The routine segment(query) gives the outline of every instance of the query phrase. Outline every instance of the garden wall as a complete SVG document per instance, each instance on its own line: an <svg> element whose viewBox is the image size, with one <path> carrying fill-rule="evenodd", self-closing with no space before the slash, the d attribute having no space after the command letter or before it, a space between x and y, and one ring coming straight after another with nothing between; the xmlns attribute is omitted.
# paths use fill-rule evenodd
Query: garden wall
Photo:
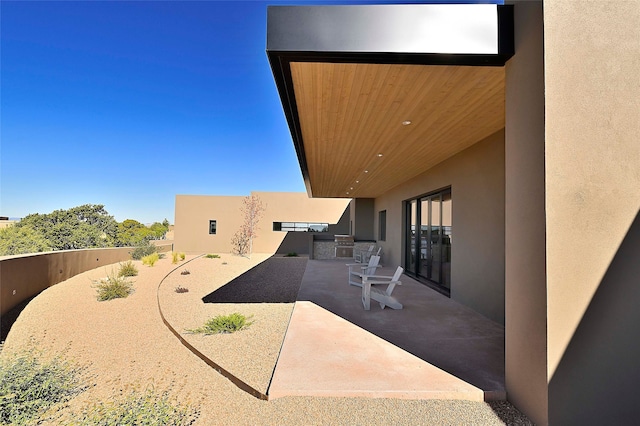
<svg viewBox="0 0 640 426"><path fill-rule="evenodd" d="M0 315L3 315L20 303L38 294L47 288L83 272L102 266L111 264L130 259L131 247L109 248L59 251L24 255L8 256L0 258ZM158 247L159 252L171 251L171 243Z"/></svg>

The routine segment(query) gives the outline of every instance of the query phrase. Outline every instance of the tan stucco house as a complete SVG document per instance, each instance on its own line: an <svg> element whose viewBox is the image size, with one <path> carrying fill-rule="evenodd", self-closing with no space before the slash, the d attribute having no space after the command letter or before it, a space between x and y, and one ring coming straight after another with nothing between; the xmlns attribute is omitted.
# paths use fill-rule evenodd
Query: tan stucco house
<svg viewBox="0 0 640 426"><path fill-rule="evenodd" d="M293 253L313 256L313 244L315 240L333 239L335 234L345 234L349 232L348 199L323 199L309 198L305 192L251 192L250 196L256 196L265 208L258 223L257 236L253 242L253 252L284 254ZM229 253L233 251L232 242L233 235L239 230L244 222L244 217L241 210L245 196L176 195L175 207L174 250L189 253Z"/></svg>
<svg viewBox="0 0 640 426"><path fill-rule="evenodd" d="M634 424L640 411L634 391L640 380L640 218L640 3L635 1L602 2L566 1L525 1L504 5L273 6L268 9L267 52L309 197L351 198L351 230L356 239L374 239L384 250L386 263L402 265L408 274L505 326L506 387L509 400L538 424Z"/></svg>

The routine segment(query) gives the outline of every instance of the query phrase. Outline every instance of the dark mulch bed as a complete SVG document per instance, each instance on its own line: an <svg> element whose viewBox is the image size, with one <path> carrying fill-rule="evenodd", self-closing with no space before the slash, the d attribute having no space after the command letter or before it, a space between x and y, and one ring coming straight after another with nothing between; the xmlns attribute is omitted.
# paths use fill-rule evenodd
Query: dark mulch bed
<svg viewBox="0 0 640 426"><path fill-rule="evenodd" d="M303 277L308 259L304 257L272 257L201 299L206 303L291 303L295 302Z"/></svg>

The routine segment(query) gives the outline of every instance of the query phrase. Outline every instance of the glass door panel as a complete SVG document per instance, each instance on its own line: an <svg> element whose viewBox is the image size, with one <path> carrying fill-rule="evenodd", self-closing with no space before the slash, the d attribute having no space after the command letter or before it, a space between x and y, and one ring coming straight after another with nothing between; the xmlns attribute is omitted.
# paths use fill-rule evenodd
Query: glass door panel
<svg viewBox="0 0 640 426"><path fill-rule="evenodd" d="M429 218L429 198L424 198L420 200L420 237L419 241L420 263L417 274L426 278L429 280L432 266L432 259L429 242L430 237Z"/></svg>
<svg viewBox="0 0 640 426"><path fill-rule="evenodd" d="M451 249L452 227L452 201L450 189L435 194L407 201L406 206L406 251L405 268L407 272L435 283L441 288L449 291L451 287Z"/></svg>
<svg viewBox="0 0 640 426"><path fill-rule="evenodd" d="M441 195L436 195L430 198L431 204L431 212L429 225L430 233L430 237L429 241L431 258L431 269L428 278L439 283L441 282L441 268L442 258L441 235Z"/></svg>
<svg viewBox="0 0 640 426"><path fill-rule="evenodd" d="M441 239L442 253L442 275L440 283L445 288L450 289L451 285L451 242L452 220L452 203L451 192L442 193L442 235Z"/></svg>
<svg viewBox="0 0 640 426"><path fill-rule="evenodd" d="M412 273L416 273L416 254L417 250L416 243L417 209L417 203L415 199L407 204L407 216L406 220L407 224L407 231L406 240L407 244L406 251L406 270Z"/></svg>

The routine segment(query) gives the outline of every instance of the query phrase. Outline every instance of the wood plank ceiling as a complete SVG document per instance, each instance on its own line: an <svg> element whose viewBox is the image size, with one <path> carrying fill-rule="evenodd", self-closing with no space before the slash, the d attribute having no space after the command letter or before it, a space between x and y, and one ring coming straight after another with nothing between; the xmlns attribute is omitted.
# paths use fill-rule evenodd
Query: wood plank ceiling
<svg viewBox="0 0 640 426"><path fill-rule="evenodd" d="M292 62L291 71L313 197L374 198L425 171L504 127L504 67L443 66ZM403 125L408 120L411 124Z"/></svg>

